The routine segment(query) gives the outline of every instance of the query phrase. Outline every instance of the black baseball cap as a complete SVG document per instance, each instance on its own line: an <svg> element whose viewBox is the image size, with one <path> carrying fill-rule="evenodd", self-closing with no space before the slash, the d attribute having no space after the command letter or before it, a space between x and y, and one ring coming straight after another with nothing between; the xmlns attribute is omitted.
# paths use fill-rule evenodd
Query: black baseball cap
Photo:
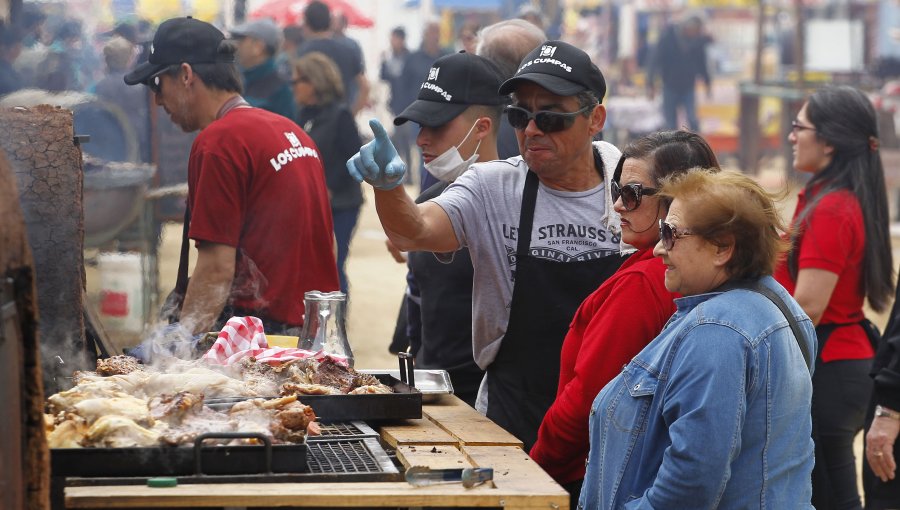
<svg viewBox="0 0 900 510"><path fill-rule="evenodd" d="M394 124L398 126L410 120L427 127L439 127L449 122L472 105L501 105L507 103L507 97L499 95L497 91L503 77L494 63L483 57L461 51L457 53L444 56L436 60L430 70L426 81L422 83L417 99L394 119Z"/></svg>
<svg viewBox="0 0 900 510"><path fill-rule="evenodd" d="M560 96L569 96L585 90L591 90L601 102L606 92L606 82L601 72L584 51L570 44L560 41L547 41L530 52L523 60L515 75L503 83L499 90L499 94L511 94L522 82L532 82Z"/></svg>
<svg viewBox="0 0 900 510"><path fill-rule="evenodd" d="M223 33L212 25L189 16L182 18L175 18L167 20L160 25L151 43L149 59L124 77L125 84L131 85L146 83L149 78L171 65L186 63L193 64L216 63L234 63L234 53L219 53L219 45L225 38Z"/></svg>

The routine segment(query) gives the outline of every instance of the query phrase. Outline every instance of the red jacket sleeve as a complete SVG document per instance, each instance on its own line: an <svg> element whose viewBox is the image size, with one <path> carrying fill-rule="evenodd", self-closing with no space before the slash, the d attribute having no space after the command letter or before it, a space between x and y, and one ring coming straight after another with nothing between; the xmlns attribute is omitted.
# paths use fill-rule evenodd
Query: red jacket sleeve
<svg viewBox="0 0 900 510"><path fill-rule="evenodd" d="M555 401L546 413L539 430L537 441L530 453L531 457L555 479L561 483L567 483L583 478L585 469L584 463L589 449L589 415L592 402L601 389L621 371L622 367L659 334L666 322L674 312L673 295L664 288L664 267L658 259L650 259L633 270L615 275L600 288L609 286L603 299L593 304L593 313L581 329L575 321L565 341L579 343L573 378L561 388ZM582 314L587 309L579 309L578 314Z"/></svg>

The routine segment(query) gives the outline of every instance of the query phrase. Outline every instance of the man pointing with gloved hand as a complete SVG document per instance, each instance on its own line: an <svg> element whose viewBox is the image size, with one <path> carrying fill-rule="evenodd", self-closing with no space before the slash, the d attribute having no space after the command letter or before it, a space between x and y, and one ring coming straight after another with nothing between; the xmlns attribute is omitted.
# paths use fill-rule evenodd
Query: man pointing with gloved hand
<svg viewBox="0 0 900 510"><path fill-rule="evenodd" d="M399 186L406 171L406 167L392 143L385 129L377 119L373 119L368 122L374 134L374 139L362 147L359 153L348 161L348 169L351 175L358 181L365 181L377 189L390 190Z"/></svg>
<svg viewBox="0 0 900 510"><path fill-rule="evenodd" d="M516 74L499 88L499 94L512 94L512 103L505 112L515 130L522 156L482 164L458 177L440 196L418 205L398 186L403 172L386 136L380 134L347 163L350 173L373 184L377 212L388 237L402 251L450 252L468 246L473 264L473 355L479 366L487 371L478 396L477 409L522 440L527 452L533 444L543 415L555 398L562 342L577 306L621 265L619 219L612 206L608 185L621 152L607 142L592 143L592 137L602 130L607 115L601 101L607 89L603 76L585 52L564 42L550 40L525 57ZM443 90L444 108L453 108L456 96L440 86L441 68L436 64L422 88Z"/></svg>
<svg viewBox="0 0 900 510"><path fill-rule="evenodd" d="M497 92L504 78L496 65L488 59L469 53L461 52L441 57L433 65L438 70L419 92L417 98L393 120L396 126L412 121L421 127L416 139L426 170L438 181L414 200L418 204L438 196L465 171L480 171L484 162L498 159L497 140L503 110L508 99ZM425 251L408 252L407 296L405 325L416 328L407 338L413 349L417 368L447 370L456 396L474 407L484 372L474 361L472 345L472 312L473 268L468 248L461 248L451 254L436 255ZM373 125L378 146L390 146L380 125ZM367 165L360 160L361 170L350 168L361 176ZM366 149L359 156L371 157ZM453 103L446 101L449 94Z"/></svg>

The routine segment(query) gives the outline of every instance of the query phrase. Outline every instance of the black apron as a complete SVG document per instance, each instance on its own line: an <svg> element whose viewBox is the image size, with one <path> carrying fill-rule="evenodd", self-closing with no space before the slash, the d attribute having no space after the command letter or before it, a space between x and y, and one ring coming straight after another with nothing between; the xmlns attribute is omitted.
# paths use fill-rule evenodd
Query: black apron
<svg viewBox="0 0 900 510"><path fill-rule="evenodd" d="M529 171L526 177L519 222L515 280L508 325L496 358L487 370L488 392L487 417L524 442L525 451L529 451L535 442L540 424L546 412L555 399L559 380L561 347L575 313L581 302L620 267L626 257L616 254L598 259L564 263L533 257L529 251L539 180L535 173Z"/></svg>

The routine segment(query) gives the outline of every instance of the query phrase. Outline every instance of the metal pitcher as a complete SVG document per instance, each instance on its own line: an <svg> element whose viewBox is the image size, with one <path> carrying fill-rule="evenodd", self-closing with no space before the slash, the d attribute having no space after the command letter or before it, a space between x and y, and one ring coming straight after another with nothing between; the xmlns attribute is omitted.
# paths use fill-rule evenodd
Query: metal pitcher
<svg viewBox="0 0 900 510"><path fill-rule="evenodd" d="M346 294L338 291L324 293L319 291L308 291L304 295L305 318L298 344L298 348L313 351L323 350L327 353L346 358L350 368L354 363L354 357L346 333L345 323L346 303Z"/></svg>

